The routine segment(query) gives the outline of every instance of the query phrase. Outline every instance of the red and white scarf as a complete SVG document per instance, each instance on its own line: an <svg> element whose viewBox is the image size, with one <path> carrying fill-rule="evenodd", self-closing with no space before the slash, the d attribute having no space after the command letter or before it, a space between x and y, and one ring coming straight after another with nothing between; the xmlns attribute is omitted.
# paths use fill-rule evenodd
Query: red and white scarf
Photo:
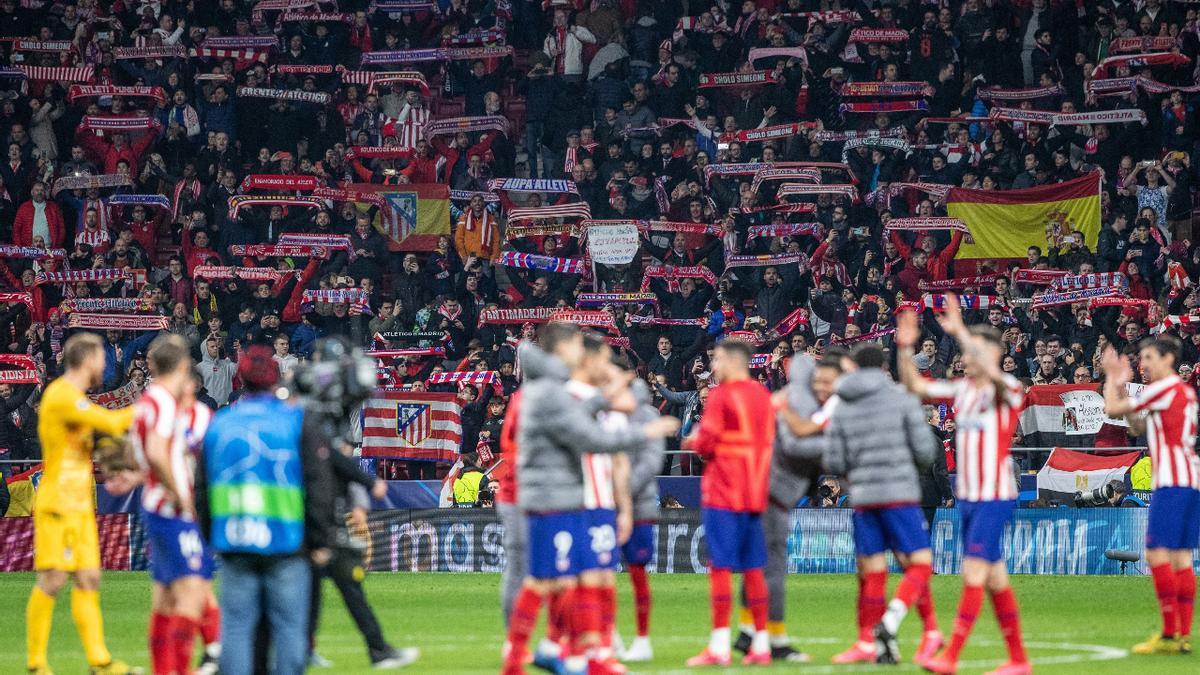
<svg viewBox="0 0 1200 675"><path fill-rule="evenodd" d="M524 308L485 310L479 313L478 325L506 325L532 323L530 324L539 324L548 322L550 317L556 310L555 308L544 307Z"/></svg>
<svg viewBox="0 0 1200 675"><path fill-rule="evenodd" d="M907 218L892 218L883 229L885 234L894 230L912 231L953 230L969 234L969 230L965 222L958 218L948 217L911 217Z"/></svg>
<svg viewBox="0 0 1200 675"><path fill-rule="evenodd" d="M499 380L499 373L496 371L455 371L431 374L425 382L430 385L455 383L460 384L483 385L491 384Z"/></svg>
<svg viewBox="0 0 1200 675"><path fill-rule="evenodd" d="M478 227L481 231L481 242L483 246L490 247L493 242L495 223L494 218L487 208L482 209L482 214L476 214L474 209L468 208L463 216L464 220L464 225L467 231L475 231Z"/></svg>
<svg viewBox="0 0 1200 675"><path fill-rule="evenodd" d="M111 330L150 331L167 330L169 318L165 316L146 315L103 314L78 312L71 314L68 320L68 327L98 330Z"/></svg>
<svg viewBox="0 0 1200 675"><path fill-rule="evenodd" d="M521 207L511 209L507 215L507 219L510 224L516 222L527 222L543 220L566 219L578 218L585 219L591 219L590 207L586 201L567 204L560 204L536 207Z"/></svg>

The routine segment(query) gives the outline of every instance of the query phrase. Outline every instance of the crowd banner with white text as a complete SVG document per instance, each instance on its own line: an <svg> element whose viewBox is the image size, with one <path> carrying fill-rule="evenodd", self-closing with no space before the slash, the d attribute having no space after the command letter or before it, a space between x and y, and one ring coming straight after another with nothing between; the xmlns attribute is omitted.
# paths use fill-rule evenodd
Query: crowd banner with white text
<svg viewBox="0 0 1200 675"><path fill-rule="evenodd" d="M1142 553L1148 508L1064 508L1020 509L1004 531L1005 558L1010 573L1038 575L1121 575L1120 564L1104 557L1108 548ZM367 569L379 572L441 571L446 572L500 572L506 563L502 527L493 510L450 509L398 510L372 512L367 529ZM793 510L788 550L790 573L854 573L855 567L850 508ZM705 535L699 511L692 509L663 510L657 532L656 554L648 570L659 573L702 573L706 571ZM117 570L145 570L148 562L141 519L131 512L98 515L103 568ZM0 571L29 571L32 565L32 519L28 517L0 517ZM958 574L962 557L958 509L940 509L931 534L935 573ZM1129 565L1129 574L1148 574L1143 561ZM1192 557L1200 562L1200 549Z"/></svg>

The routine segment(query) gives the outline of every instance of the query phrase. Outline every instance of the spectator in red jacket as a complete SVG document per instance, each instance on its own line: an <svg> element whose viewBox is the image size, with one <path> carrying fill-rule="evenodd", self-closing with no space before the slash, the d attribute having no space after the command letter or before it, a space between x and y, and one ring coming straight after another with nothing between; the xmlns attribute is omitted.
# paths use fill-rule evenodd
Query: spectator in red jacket
<svg viewBox="0 0 1200 675"><path fill-rule="evenodd" d="M494 131L488 131L479 142L471 147L467 133L457 132L452 143L448 144L440 137L434 136L428 140L438 154L446 159L446 163L436 181L442 183L453 183L453 179L467 171L467 158L473 155L483 156L490 148L498 133Z"/></svg>
<svg viewBox="0 0 1200 675"><path fill-rule="evenodd" d="M88 130L76 129L76 138L87 154L89 158L101 165L106 174L117 174L117 165L120 160L125 160L130 166L130 175L137 175L140 170L140 160L145 151L158 139L158 133L162 128L162 124L157 119L151 119L151 128L143 132L136 142L129 143L125 133L113 133L109 141Z"/></svg>
<svg viewBox="0 0 1200 675"><path fill-rule="evenodd" d="M30 191L31 199L25 202L18 208L13 224L13 243L19 246L34 246L37 239L50 248L62 247L65 237L65 226L61 209L57 203L47 200L46 185L40 181L34 183Z"/></svg>

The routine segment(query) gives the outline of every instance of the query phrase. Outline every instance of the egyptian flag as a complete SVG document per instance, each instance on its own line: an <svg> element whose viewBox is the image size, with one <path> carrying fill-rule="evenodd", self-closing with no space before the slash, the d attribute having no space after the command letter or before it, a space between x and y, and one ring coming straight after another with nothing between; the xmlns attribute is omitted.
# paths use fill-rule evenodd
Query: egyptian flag
<svg viewBox="0 0 1200 675"><path fill-rule="evenodd" d="M1112 455L1097 455L1079 452L1056 446L1037 476L1037 487L1038 499L1070 504L1077 492L1088 492L1104 485L1113 480L1123 481L1131 468L1139 459L1142 453L1134 452Z"/></svg>

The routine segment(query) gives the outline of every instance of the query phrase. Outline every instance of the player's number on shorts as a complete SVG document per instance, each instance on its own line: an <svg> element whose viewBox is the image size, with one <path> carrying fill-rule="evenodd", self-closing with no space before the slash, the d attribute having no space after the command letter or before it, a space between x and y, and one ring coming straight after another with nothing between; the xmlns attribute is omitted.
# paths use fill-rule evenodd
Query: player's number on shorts
<svg viewBox="0 0 1200 675"><path fill-rule="evenodd" d="M558 531L553 538L553 543L556 555L556 567L561 571L566 571L570 566L570 556L573 543L573 538L570 532L564 531Z"/></svg>
<svg viewBox="0 0 1200 675"><path fill-rule="evenodd" d="M187 531L179 533L178 542L180 553L186 558L200 557L203 552L203 546L198 532L194 531Z"/></svg>
<svg viewBox="0 0 1200 675"><path fill-rule="evenodd" d="M589 528L589 534L591 538L592 549L595 553L600 554L611 552L616 548L616 534L614 528L610 525L603 525L601 526Z"/></svg>

